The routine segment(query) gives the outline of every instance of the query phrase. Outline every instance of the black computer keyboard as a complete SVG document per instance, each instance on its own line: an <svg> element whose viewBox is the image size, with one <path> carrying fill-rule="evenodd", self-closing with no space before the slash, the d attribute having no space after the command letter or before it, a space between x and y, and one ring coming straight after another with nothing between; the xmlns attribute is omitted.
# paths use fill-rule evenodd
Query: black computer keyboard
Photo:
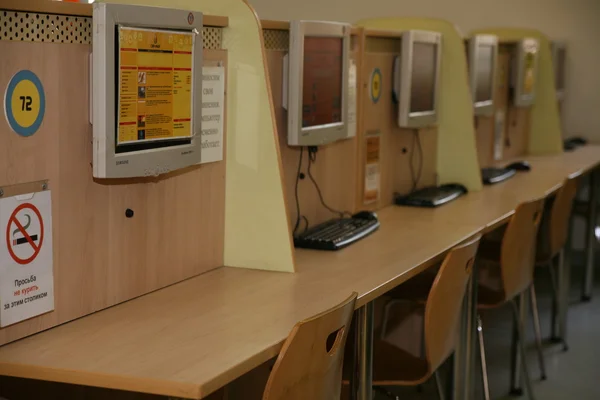
<svg viewBox="0 0 600 400"><path fill-rule="evenodd" d="M325 222L318 225L295 237L294 236L294 247L323 250L338 250L359 240L372 233L379 228L380 224L377 218L374 214L362 213L358 213L368 215L365 217L358 217L334 219Z"/></svg>
<svg viewBox="0 0 600 400"><path fill-rule="evenodd" d="M467 189L463 185L457 184L447 184L437 187L427 187L416 191L406 196L398 197L396 199L396 204L401 205L423 207L436 207L447 203L459 197L467 192Z"/></svg>
<svg viewBox="0 0 600 400"><path fill-rule="evenodd" d="M481 171L483 183L488 185L498 183L506 180L510 178L516 174L516 170L508 168L483 168Z"/></svg>
<svg viewBox="0 0 600 400"><path fill-rule="evenodd" d="M583 138L579 137L574 137L564 140L563 144L564 150L569 151L571 151L581 146L583 146L587 144L587 140Z"/></svg>

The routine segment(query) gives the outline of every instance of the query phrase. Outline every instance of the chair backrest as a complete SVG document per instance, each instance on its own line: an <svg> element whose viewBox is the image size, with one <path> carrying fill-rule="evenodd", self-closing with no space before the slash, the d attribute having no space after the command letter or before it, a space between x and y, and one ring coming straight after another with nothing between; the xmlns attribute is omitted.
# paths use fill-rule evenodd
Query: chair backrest
<svg viewBox="0 0 600 400"><path fill-rule="evenodd" d="M542 215L544 203L544 199L542 198L522 203L518 206L507 227L503 237L501 246L500 265L505 298L510 299L519 294L529 287L533 281L533 276L535 261L536 239L539 225Z"/></svg>
<svg viewBox="0 0 600 400"><path fill-rule="evenodd" d="M285 342L270 374L263 396L263 400L324 400L339 399L341 395L343 359L345 344L348 334L357 296L354 292L350 297L340 304L316 316L296 324Z"/></svg>
<svg viewBox="0 0 600 400"><path fill-rule="evenodd" d="M425 336L425 349L430 373L434 372L448 357L454 350L458 332L458 323L460 319L463 301L468 281L471 275L473 265L481 236L479 235L467 242L452 249L446 257L439 270L429 293L425 308L424 332Z"/></svg>
<svg viewBox="0 0 600 400"><path fill-rule="evenodd" d="M577 192L578 178L567 178L563 186L558 191L551 209L549 229L549 244L550 256L554 256L565 246L569 231L569 223L573 202Z"/></svg>

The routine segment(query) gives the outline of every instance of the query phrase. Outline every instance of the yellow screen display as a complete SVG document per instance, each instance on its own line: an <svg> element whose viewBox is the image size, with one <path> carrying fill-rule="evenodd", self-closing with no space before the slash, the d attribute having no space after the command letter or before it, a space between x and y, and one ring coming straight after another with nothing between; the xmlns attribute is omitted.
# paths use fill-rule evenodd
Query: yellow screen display
<svg viewBox="0 0 600 400"><path fill-rule="evenodd" d="M530 94L533 92L535 83L535 58L536 54L533 52L525 52L523 83L523 94Z"/></svg>
<svg viewBox="0 0 600 400"><path fill-rule="evenodd" d="M192 137L193 55L195 33L124 27L119 27L118 82L117 94L118 98L117 145L134 144L161 140L184 139Z"/></svg>

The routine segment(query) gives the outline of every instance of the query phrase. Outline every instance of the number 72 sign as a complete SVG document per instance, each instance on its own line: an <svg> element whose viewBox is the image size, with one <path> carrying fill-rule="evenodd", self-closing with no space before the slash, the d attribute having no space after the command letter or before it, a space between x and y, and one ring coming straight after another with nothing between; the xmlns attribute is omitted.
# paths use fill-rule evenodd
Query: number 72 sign
<svg viewBox="0 0 600 400"><path fill-rule="evenodd" d="M27 137L33 135L40 127L43 121L45 110L45 95L42 83L34 72L27 70L23 70L16 73L9 82L4 99L5 114L9 125L13 131L22 136Z"/></svg>

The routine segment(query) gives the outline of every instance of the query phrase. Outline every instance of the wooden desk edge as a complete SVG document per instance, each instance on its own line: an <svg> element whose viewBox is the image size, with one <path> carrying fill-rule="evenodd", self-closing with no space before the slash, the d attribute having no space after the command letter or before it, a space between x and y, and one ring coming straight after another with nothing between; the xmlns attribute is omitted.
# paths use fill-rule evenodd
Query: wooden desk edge
<svg viewBox="0 0 600 400"><path fill-rule="evenodd" d="M67 3L58 1L42 0L3 0L3 4L0 5L0 10L8 10L33 13L46 13L62 15L92 17L92 4L72 3ZM203 15L203 25L209 27L227 27L229 23L229 17L223 16Z"/></svg>
<svg viewBox="0 0 600 400"><path fill-rule="evenodd" d="M141 393L190 399L200 400L210 395L226 385L269 360L278 355L285 340L285 339L269 347L247 360L201 384L189 382L142 378L132 376L103 374L94 372L70 370L32 365L0 362L0 375L5 376L70 384Z"/></svg>
<svg viewBox="0 0 600 400"><path fill-rule="evenodd" d="M122 390L166 396L173 396L194 399L200 399L208 394L202 394L201 389L198 385L182 382L177 382L140 378L128 376L120 376L89 372L57 369L49 367L43 367L32 365L9 363L0 363L0 375L22 378L96 387L118 390Z"/></svg>
<svg viewBox="0 0 600 400"><path fill-rule="evenodd" d="M167 396L174 396L195 399L202 399L267 361L278 355L286 338L284 337L279 342L273 343L259 352L229 369L207 380L201 384L190 382L177 382L128 376L109 375L87 371L79 371L60 369L44 366L0 362L0 375L31 379L44 380L72 384L146 393ZM442 261L449 250L460 243L479 233L475 228L472 233L452 244L422 263L363 294L357 301L356 305L357 309L428 268Z"/></svg>

